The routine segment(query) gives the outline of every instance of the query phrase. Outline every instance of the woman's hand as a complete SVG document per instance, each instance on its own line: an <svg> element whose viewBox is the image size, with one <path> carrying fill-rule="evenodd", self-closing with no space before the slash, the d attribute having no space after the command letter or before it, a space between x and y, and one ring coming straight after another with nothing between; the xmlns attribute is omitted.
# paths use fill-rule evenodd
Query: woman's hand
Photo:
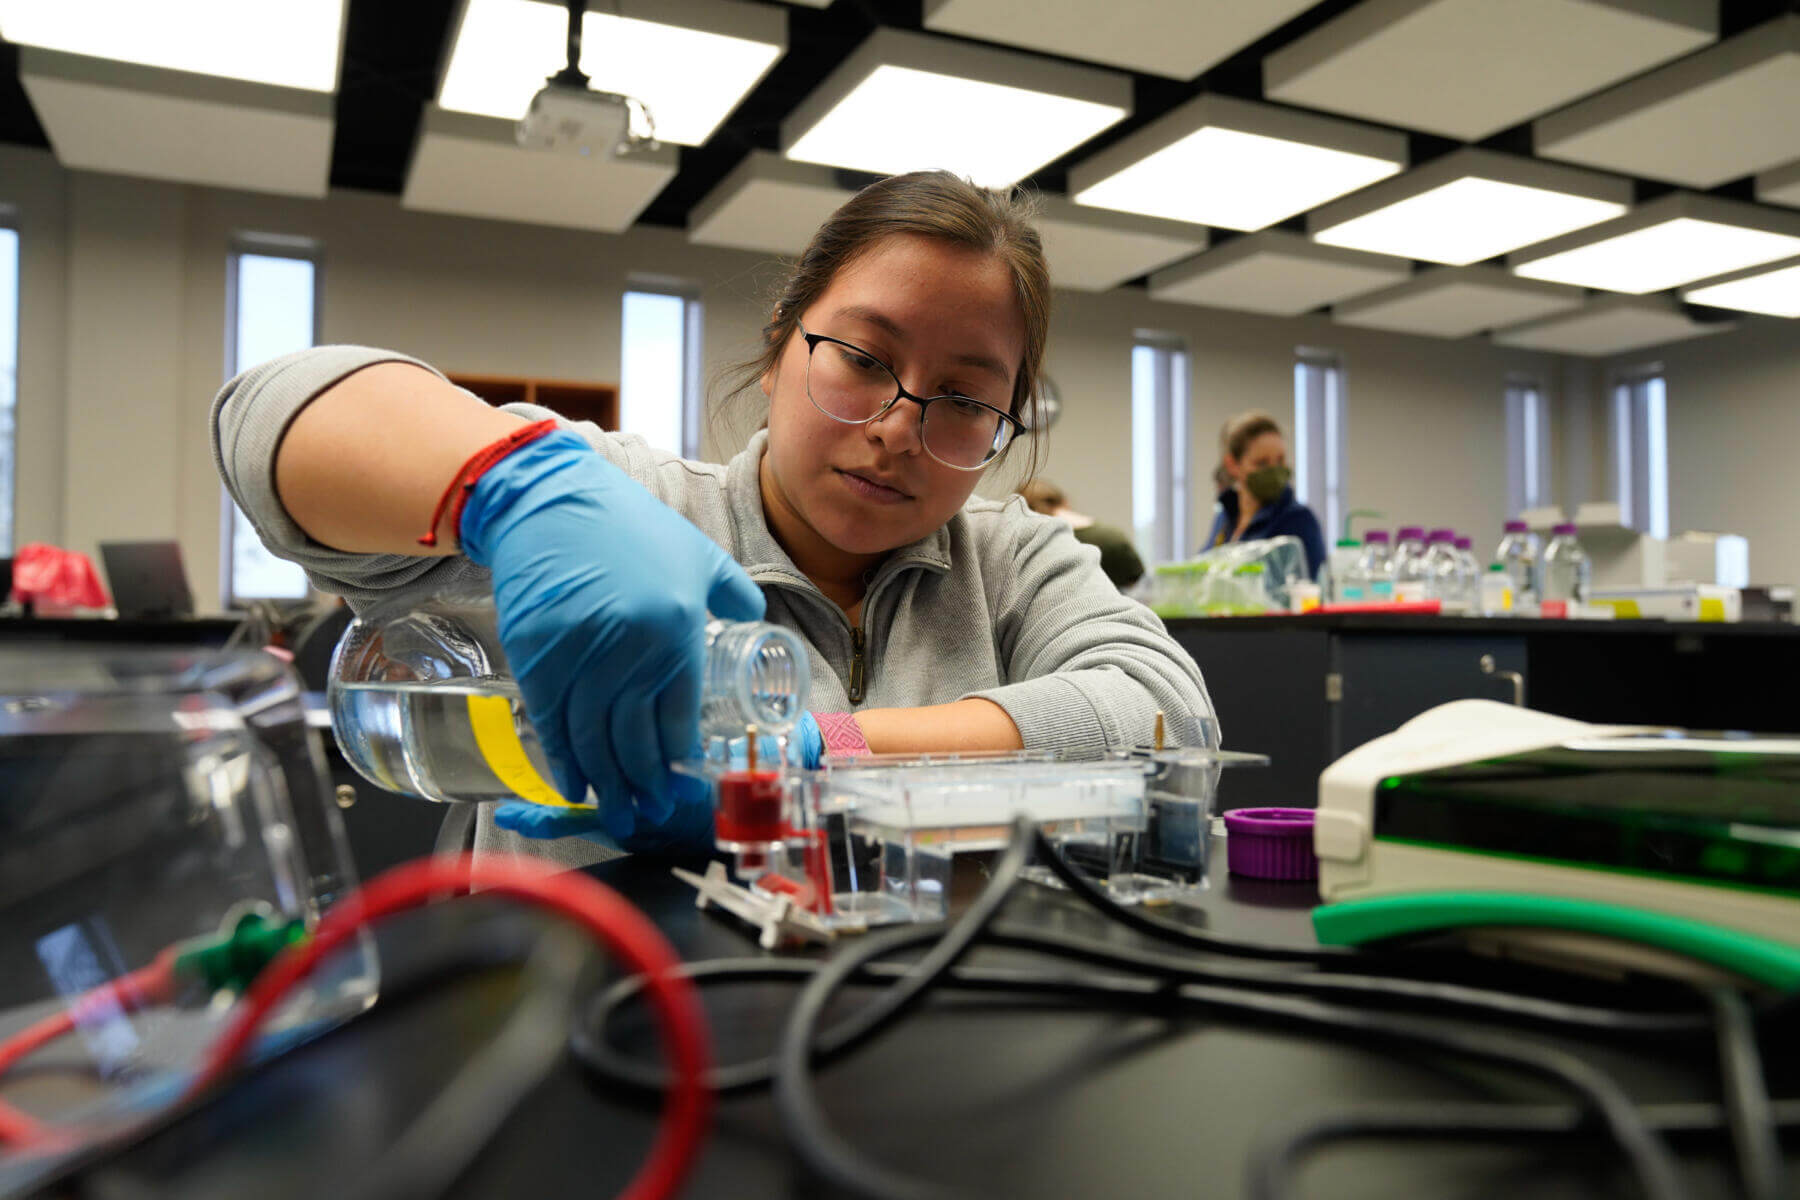
<svg viewBox="0 0 1800 1200"><path fill-rule="evenodd" d="M607 847L637 853L675 855L709 853L713 848L714 800L711 787L700 779L676 771L671 778L672 814L656 826L641 823L627 837L615 838L609 833L604 815L593 810L558 808L521 801L500 804L494 813L497 826L533 839L581 836ZM822 734L813 714L806 712L788 735L789 765L809 769L818 767L825 750ZM758 740L758 768L771 770L780 760L780 747L774 735L761 735ZM730 743L731 764L737 770L748 766L747 739L740 737Z"/></svg>
<svg viewBox="0 0 1800 1200"><path fill-rule="evenodd" d="M696 747L706 615L732 620L757 620L765 611L761 591L723 550L572 433L559 430L514 450L479 478L462 513L459 532L463 553L492 573L501 642L563 796L577 802L593 788L601 827L613 844L628 846L670 820L678 807L667 763L691 755Z"/></svg>

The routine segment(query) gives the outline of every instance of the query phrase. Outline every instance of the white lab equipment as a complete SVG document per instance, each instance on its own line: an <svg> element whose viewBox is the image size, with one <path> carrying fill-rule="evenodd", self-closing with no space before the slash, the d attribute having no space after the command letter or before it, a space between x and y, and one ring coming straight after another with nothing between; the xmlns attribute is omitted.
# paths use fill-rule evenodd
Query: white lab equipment
<svg viewBox="0 0 1800 1200"><path fill-rule="evenodd" d="M1748 553L1747 539L1735 534L1689 531L1670 540L1665 547L1665 579L1669 583L1684 582L1714 584L1725 587L1742 588L1749 586Z"/></svg>
<svg viewBox="0 0 1800 1200"><path fill-rule="evenodd" d="M1542 572L1542 600L1586 603L1591 583L1591 562L1578 540L1576 524L1564 523L1554 527L1553 536L1544 553Z"/></svg>
<svg viewBox="0 0 1800 1200"><path fill-rule="evenodd" d="M439 802L524 800L555 805L598 803L592 795L566 800L556 792L553 774L501 648L492 596L483 589L468 588L424 599L402 599L375 607L350 625L334 653L327 692L333 731L347 761L362 776L384 789ZM791 631L765 622L710 622L705 629L707 648L701 702L701 733L711 754L723 754L725 742L754 724L762 734L784 736L805 710L811 671L804 645Z"/></svg>

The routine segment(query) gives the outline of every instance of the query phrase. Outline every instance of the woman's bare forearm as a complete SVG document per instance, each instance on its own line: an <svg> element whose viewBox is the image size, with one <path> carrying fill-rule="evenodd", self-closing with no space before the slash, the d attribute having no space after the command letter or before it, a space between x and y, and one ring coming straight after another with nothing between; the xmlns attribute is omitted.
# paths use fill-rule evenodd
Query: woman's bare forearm
<svg viewBox="0 0 1800 1200"><path fill-rule="evenodd" d="M459 542L445 514L438 522L436 547L421 546L417 541L431 523L434 507L460 468L475 452L517 428L523 419L486 405L430 372L410 364L390 362L359 369L313 399L292 421L278 449L275 467L277 491L289 515L315 542L350 552L437 555L456 553Z"/></svg>
<svg viewBox="0 0 1800 1200"><path fill-rule="evenodd" d="M1005 709L986 699L971 699L933 706L866 710L855 715L873 754L900 754L1018 750L1024 748L1020 733Z"/></svg>

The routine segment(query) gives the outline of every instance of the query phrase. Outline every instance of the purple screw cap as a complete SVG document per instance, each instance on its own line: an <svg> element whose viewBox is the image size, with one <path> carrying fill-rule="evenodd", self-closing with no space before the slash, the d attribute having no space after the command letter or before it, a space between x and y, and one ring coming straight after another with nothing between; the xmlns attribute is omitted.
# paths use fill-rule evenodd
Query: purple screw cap
<svg viewBox="0 0 1800 1200"><path fill-rule="evenodd" d="M1529 526L1526 521L1518 520L1510 520L1505 522L1504 527L1504 531L1508 533L1522 533L1529 532Z"/></svg>
<svg viewBox="0 0 1800 1200"><path fill-rule="evenodd" d="M1281 807L1233 809L1224 814L1227 835L1227 866L1231 873L1255 878L1281 880L1308 880L1317 878L1318 866L1313 846L1314 809Z"/></svg>

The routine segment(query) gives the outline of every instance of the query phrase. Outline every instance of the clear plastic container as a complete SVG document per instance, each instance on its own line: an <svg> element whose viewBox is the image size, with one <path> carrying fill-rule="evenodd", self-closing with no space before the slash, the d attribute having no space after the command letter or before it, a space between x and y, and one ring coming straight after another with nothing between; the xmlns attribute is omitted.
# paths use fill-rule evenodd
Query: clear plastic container
<svg viewBox="0 0 1800 1200"><path fill-rule="evenodd" d="M1577 526L1570 522L1554 526L1552 539L1544 551L1542 566L1542 600L1586 603L1590 592L1591 562L1577 539Z"/></svg>
<svg viewBox="0 0 1800 1200"><path fill-rule="evenodd" d="M1360 570L1361 544L1352 539L1345 538L1338 541L1324 567L1326 581L1325 595L1335 603L1364 603L1367 599L1366 578Z"/></svg>
<svg viewBox="0 0 1800 1200"><path fill-rule="evenodd" d="M440 802L522 799L555 805L566 801L555 792L554 777L501 650L492 598L485 590L470 589L426 599L404 600L370 610L347 629L333 657L328 692L334 734L347 760L365 778L384 789ZM707 651L701 707L701 732L710 758L722 755L724 743L754 724L762 734L785 736L805 709L810 687L810 665L804 643L789 630L764 622L733 623L712 621L705 628ZM597 804L592 792L573 803Z"/></svg>
<svg viewBox="0 0 1800 1200"><path fill-rule="evenodd" d="M1425 561L1427 549L1424 528L1416 526L1406 526L1398 530L1392 565L1396 600L1426 599L1429 589L1430 570Z"/></svg>
<svg viewBox="0 0 1800 1200"><path fill-rule="evenodd" d="M1522 603L1528 598L1536 598L1539 593L1540 542L1537 536L1525 521L1514 520L1505 522L1503 538L1495 553L1495 559L1502 564L1509 578L1514 597Z"/></svg>
<svg viewBox="0 0 1800 1200"><path fill-rule="evenodd" d="M1481 614L1491 616L1508 614L1513 610L1514 594L1511 578L1504 564L1496 562L1491 565L1481 578L1479 604Z"/></svg>
<svg viewBox="0 0 1800 1200"><path fill-rule="evenodd" d="M5 838L0 841L0 901L0 1039L59 1012L76 1017L75 1033L51 1043L0 1080L0 1097L46 1120L83 1123L91 1135L105 1132L171 1097L221 1030L228 1006L201 980L188 977L172 1003L130 1012L118 1004L77 1004L79 997L154 962L163 950L194 938L229 934L246 918L302 930L356 883L317 732L307 726L299 682L285 665L261 651L233 655L61 645L0 648L0 795L5 795ZM373 943L365 937L330 960L279 1012L264 1051L328 1028L372 1003L378 979ZM0 1191L7 1192L54 1156L0 1156Z"/></svg>
<svg viewBox="0 0 1800 1200"><path fill-rule="evenodd" d="M1481 583L1485 570L1483 565L1472 552L1472 538L1458 535L1455 544L1463 581L1463 602L1470 611L1479 610Z"/></svg>
<svg viewBox="0 0 1800 1200"><path fill-rule="evenodd" d="M1358 561L1357 573L1364 582L1366 600L1377 603L1391 602L1394 598L1394 565L1388 532L1379 530L1372 530L1365 533L1363 549Z"/></svg>
<svg viewBox="0 0 1800 1200"><path fill-rule="evenodd" d="M1446 609L1463 607L1465 592L1462 563L1456 552L1454 531L1446 528L1432 530L1428 540L1428 548L1421 560L1427 598L1439 600Z"/></svg>

